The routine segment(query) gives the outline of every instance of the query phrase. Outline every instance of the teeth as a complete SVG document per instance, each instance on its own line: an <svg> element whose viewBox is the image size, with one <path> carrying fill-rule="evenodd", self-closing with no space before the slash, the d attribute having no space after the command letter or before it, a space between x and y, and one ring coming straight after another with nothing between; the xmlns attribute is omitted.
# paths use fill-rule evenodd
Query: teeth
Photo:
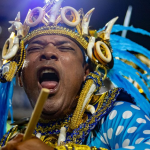
<svg viewBox="0 0 150 150"><path fill-rule="evenodd" d="M45 73L55 73L55 71L51 69L47 69L45 70L44 71L43 69L42 74Z"/></svg>
<svg viewBox="0 0 150 150"><path fill-rule="evenodd" d="M54 73L56 72L52 69L46 69L42 71L40 75L42 77L43 74L48 73Z"/></svg>

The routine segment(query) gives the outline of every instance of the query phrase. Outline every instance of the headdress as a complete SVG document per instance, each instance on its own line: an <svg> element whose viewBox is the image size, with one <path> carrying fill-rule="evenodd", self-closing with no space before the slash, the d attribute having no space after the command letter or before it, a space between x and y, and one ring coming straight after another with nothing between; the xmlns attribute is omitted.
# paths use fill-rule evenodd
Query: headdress
<svg viewBox="0 0 150 150"><path fill-rule="evenodd" d="M68 37L77 43L83 50L84 48L85 53L95 66L96 72L89 74L86 81L84 88L81 93L81 95L85 95L79 98L79 103L77 107L82 103L83 107L76 110L75 113L79 113L79 109L81 110L79 120L83 112L88 105L90 97L94 92L98 92L102 85L102 81L106 76L108 69L108 76L113 83L118 86L123 87L131 94L136 98L139 95L142 100L135 100L142 108L146 113L150 113L149 107L149 103L145 99L128 80L130 77L141 85L146 94L148 99L150 99L149 94L148 88L146 87L145 82L148 86L148 80L147 76L142 74L134 69L128 65L129 68L132 68L130 73L128 68L127 70L127 65L121 60L124 59L130 60L130 58L138 65L140 65L143 69L147 71L147 75L150 74L150 69L148 68L130 53L127 50L131 51L132 45L131 41L127 41L131 45L125 49L122 44L122 43L126 42L126 39L119 36L112 37L111 41L110 39L110 35L112 28L118 17L114 18L105 25L105 27L98 31L90 29L89 26L90 19L94 10L94 7L84 15L83 10L77 10L72 7L68 6L61 8L61 4L63 0L50 0L43 8L39 7L29 10L26 18L23 24L20 21L20 13L17 14L15 21L10 21L11 27L8 29L11 34L4 44L2 55L3 60L3 64L0 70L0 81L6 84L12 81L17 72L21 69L26 55L25 44L29 43L33 39L42 35L62 35ZM139 45L133 49L137 52L143 51L142 53L149 57L149 52L143 48L139 51L138 50ZM104 70L105 74L104 78L100 78L100 74L99 70ZM76 124L76 123L72 121L72 130ZM84 99L85 101L80 102L80 99ZM3 100L6 101L5 96L3 96ZM122 31L121 27L117 27ZM93 113L94 110L90 108ZM116 32L114 27L113 31ZM135 90L138 94L136 95ZM112 46L111 48L110 41Z"/></svg>

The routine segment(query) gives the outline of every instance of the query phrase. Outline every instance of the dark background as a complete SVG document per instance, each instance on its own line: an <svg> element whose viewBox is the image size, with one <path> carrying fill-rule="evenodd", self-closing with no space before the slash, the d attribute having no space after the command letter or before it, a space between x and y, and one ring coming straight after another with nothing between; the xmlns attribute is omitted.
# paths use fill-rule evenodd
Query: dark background
<svg viewBox="0 0 150 150"><path fill-rule="evenodd" d="M131 19L130 24L137 28L141 28L146 30L150 32L150 0L64 0L62 6L71 6L77 9L83 8L84 12L85 13L94 7L96 8L92 16L91 20L90 25L97 29L104 27L104 26L108 21L117 16L119 16L119 18L116 23L119 24L123 24L127 9L130 4L133 7ZM0 24L2 31L1 29L0 40L0 51L2 50L4 43L9 36L8 28L11 26L8 22L9 21L13 21L15 18L19 10L21 13L21 20L23 23L27 13L30 8L32 9L35 7L39 6L43 7L44 5L44 0L1 0L0 5ZM31 108L23 90L17 86L16 85L13 100L14 114L14 118L18 119L26 116L30 116L31 110ZM128 32L127 37L136 42L142 45L150 50L150 46L149 41L150 41L150 37Z"/></svg>

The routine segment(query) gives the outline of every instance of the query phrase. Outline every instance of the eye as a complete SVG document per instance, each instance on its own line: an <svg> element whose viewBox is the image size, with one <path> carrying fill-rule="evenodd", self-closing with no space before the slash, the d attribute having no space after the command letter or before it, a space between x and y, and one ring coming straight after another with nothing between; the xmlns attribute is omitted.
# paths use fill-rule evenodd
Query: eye
<svg viewBox="0 0 150 150"><path fill-rule="evenodd" d="M74 51L74 48L66 46L59 46L58 49L62 51Z"/></svg>
<svg viewBox="0 0 150 150"><path fill-rule="evenodd" d="M33 52L40 51L42 48L43 47L35 46L33 47L29 47L27 50L27 52L30 52L28 53Z"/></svg>

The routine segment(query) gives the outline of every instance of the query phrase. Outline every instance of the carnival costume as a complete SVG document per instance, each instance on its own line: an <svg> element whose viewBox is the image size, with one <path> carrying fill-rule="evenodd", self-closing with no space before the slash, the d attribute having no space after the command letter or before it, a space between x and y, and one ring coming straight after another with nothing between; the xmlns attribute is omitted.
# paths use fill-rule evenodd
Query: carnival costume
<svg viewBox="0 0 150 150"><path fill-rule="evenodd" d="M1 91L4 92L1 96L1 107L5 105L8 111L9 105L8 107L9 100L12 95L12 89L14 81L14 77L21 68L24 62L26 55L26 48L29 42L35 38L42 35L60 35L68 37L79 45L84 52L87 62L93 64L95 71L90 73L87 77L78 99L77 106L73 114L60 119L46 122L42 120L39 121L33 134L49 145L57 149L67 150L78 149L130 149L150 149L150 121L149 117L150 111L150 104L145 98L150 99L149 90L148 91L150 69L127 51L125 50L139 52L148 57L150 56L150 52L144 48L128 40L128 45L123 46L127 39L122 38L114 34L110 40L110 31L117 32L125 28L121 26L116 26L112 29L113 25L118 17L114 18L106 24L104 28L98 31L89 28L89 24L94 8L89 11L84 15L82 8L78 11L72 7L68 6L61 8L62 0L58 1L50 0L43 8L37 7L29 11L23 25L20 21L20 13L18 13L15 21L11 21L12 26L9 28L10 36L4 46L2 54L3 62L0 72L1 87ZM1 146L5 145L5 144L19 132L24 133L26 125L21 124L11 129L8 133L6 133L1 142ZM100 90L103 85L103 81L107 75L113 83L122 88L116 88L100 95ZM146 71L144 75L122 61L124 59L132 61ZM139 84L146 94L146 98L142 96L134 86L127 79L131 78ZM4 128L8 112L3 111L3 122L2 127ZM141 30L137 30L131 27L130 30L150 35L148 32ZM10 90L9 95L6 94L5 90ZM129 94L125 92L123 88L127 89ZM101 75L100 71L103 71L104 76ZM129 96L130 93L133 97ZM130 72L127 70L131 69Z"/></svg>

